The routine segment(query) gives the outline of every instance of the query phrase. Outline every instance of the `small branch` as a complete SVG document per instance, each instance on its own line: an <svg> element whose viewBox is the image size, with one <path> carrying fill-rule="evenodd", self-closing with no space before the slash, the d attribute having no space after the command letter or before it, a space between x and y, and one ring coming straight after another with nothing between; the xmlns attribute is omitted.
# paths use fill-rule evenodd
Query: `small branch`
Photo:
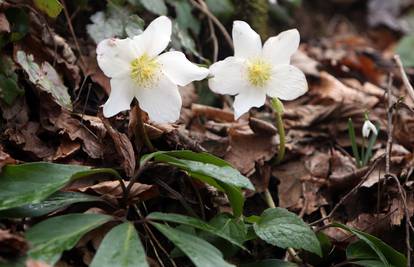
<svg viewBox="0 0 414 267"><path fill-rule="evenodd" d="M69 30L75 43L76 47L78 51L81 62L84 66L85 68L86 66L86 61L85 61L77 38L72 24L70 16L67 10L67 6L65 2L65 0L61 0L63 7L64 14L68 24Z"/></svg>
<svg viewBox="0 0 414 267"><path fill-rule="evenodd" d="M202 12L208 17L210 18L215 25L219 28L228 44L233 50L234 48L232 39L224 26L210 11L206 5L202 5L196 1L194 0L190 0L190 1L193 5L194 6Z"/></svg>
<svg viewBox="0 0 414 267"><path fill-rule="evenodd" d="M394 59L398 67L405 87L412 100L414 101L414 90L409 80L405 71L399 55L394 55Z"/></svg>
<svg viewBox="0 0 414 267"><path fill-rule="evenodd" d="M370 168L358 184L343 197L340 200L331 211L328 215L317 220L308 225L312 226L332 217L336 211L349 197L355 193L357 189L361 187L364 182L368 179L370 175L381 161L384 157L384 155L382 155L374 161Z"/></svg>
<svg viewBox="0 0 414 267"><path fill-rule="evenodd" d="M394 75L390 74L388 79L387 92L387 99L388 99L386 108L387 116L387 134L386 155L386 160L385 173L388 174L390 173L390 158L392 146L393 138L393 134L392 136L393 131L392 116L393 118L392 98L391 89L393 80L393 76Z"/></svg>

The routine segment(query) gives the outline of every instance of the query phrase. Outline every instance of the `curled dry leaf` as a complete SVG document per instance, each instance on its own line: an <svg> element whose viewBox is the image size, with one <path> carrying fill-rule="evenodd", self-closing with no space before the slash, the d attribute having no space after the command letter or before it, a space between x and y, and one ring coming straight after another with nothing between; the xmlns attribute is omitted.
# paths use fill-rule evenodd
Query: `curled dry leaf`
<svg viewBox="0 0 414 267"><path fill-rule="evenodd" d="M82 142L82 149L92 158L101 158L103 154L102 145L98 137L89 129L78 119L74 117L65 110L61 110L61 112L54 112L54 114L49 114L49 121L57 128L62 132L60 133L66 133L72 141L78 141L78 140Z"/></svg>
<svg viewBox="0 0 414 267"><path fill-rule="evenodd" d="M116 204L117 199L123 198L123 192L119 182L120 181L106 181L90 186L82 187L77 189L77 191L82 192L87 192L94 193L100 195L105 199L111 202ZM157 186L139 183L134 183L131 188L129 195L129 201L146 200L152 198L158 195L158 190ZM129 186L129 181L125 181L125 186Z"/></svg>
<svg viewBox="0 0 414 267"><path fill-rule="evenodd" d="M5 151L4 153L3 147L4 146L0 145L0 173L2 168L2 167L8 164L15 164L18 162L8 154Z"/></svg>
<svg viewBox="0 0 414 267"><path fill-rule="evenodd" d="M108 119L101 117L103 123L115 146L116 151L121 158L121 167L125 170L126 174L130 177L134 174L136 162L135 157L133 146L127 135L118 131L112 127Z"/></svg>
<svg viewBox="0 0 414 267"><path fill-rule="evenodd" d="M379 101L378 97L374 97L353 89L347 86L333 76L326 72L322 71L320 74L320 83L311 87L310 93L316 95L320 98L329 99L334 101L338 103L353 104L359 103L358 105L369 109L375 106Z"/></svg>
<svg viewBox="0 0 414 267"><path fill-rule="evenodd" d="M2 12L0 12L0 33L10 33L10 26L9 22L6 17L4 13Z"/></svg>

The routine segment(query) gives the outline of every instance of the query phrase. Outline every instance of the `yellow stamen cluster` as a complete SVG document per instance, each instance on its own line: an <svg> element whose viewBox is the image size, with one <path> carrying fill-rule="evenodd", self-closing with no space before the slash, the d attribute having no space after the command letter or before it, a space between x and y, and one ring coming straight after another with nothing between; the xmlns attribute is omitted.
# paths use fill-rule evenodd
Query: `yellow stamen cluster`
<svg viewBox="0 0 414 267"><path fill-rule="evenodd" d="M251 84L256 87L261 87L265 86L268 81L270 80L271 76L271 70L272 68L270 64L260 59L258 59L250 62L248 65L247 71L248 75L248 79Z"/></svg>
<svg viewBox="0 0 414 267"><path fill-rule="evenodd" d="M143 55L135 59L130 63L131 73L130 75L132 79L133 80L140 86L145 87L152 83L157 76L157 72L160 66L158 62L154 59L150 57L146 54L143 54Z"/></svg>

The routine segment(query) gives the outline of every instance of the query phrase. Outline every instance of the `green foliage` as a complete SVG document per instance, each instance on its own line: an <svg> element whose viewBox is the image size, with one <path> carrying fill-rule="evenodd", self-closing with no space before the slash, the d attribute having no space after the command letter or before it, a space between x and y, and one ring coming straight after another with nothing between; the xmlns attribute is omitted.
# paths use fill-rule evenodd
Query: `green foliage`
<svg viewBox="0 0 414 267"><path fill-rule="evenodd" d="M41 260L53 266L59 259L63 251L68 250L74 247L83 235L92 230L109 221L111 217L107 215L97 214L68 214L62 216L54 217L41 222L30 228L26 233L26 239L31 243L31 248L28 253L29 257L37 260Z"/></svg>
<svg viewBox="0 0 414 267"><path fill-rule="evenodd" d="M42 162L35 162L17 165L8 165L3 168L0 174L0 210L4 210L22 206L28 204L35 204L45 199L62 188L70 182L92 174L101 173L105 173L113 175L118 174L113 169L92 169L86 166L58 164Z"/></svg>
<svg viewBox="0 0 414 267"><path fill-rule="evenodd" d="M176 14L176 21L180 29L187 30L185 31L190 30L195 34L199 34L201 26L199 20L196 19L192 13L192 5L186 0L172 0L171 3L175 8Z"/></svg>
<svg viewBox="0 0 414 267"><path fill-rule="evenodd" d="M209 243L202 239L198 237L162 224L154 223L150 223L179 248L182 252L188 256L195 266L200 267L228 267L235 266L224 261L222 253L216 248Z"/></svg>
<svg viewBox="0 0 414 267"><path fill-rule="evenodd" d="M248 178L242 175L227 162L208 153L198 153L182 150L184 151L159 151L142 157L141 164L150 159L160 162L164 162L184 170L192 177L202 181L221 190L226 192L233 210L234 216L241 216L244 204L244 198L240 188L246 188L254 191L254 187Z"/></svg>
<svg viewBox="0 0 414 267"><path fill-rule="evenodd" d="M50 17L52 18L56 18L59 15L63 8L62 4L57 0L34 0L34 5L40 10L45 13Z"/></svg>
<svg viewBox="0 0 414 267"><path fill-rule="evenodd" d="M407 262L405 256L388 245L376 237L364 232L347 226L339 223L334 223L333 226L341 228L353 234L366 244L366 246L359 244L352 247L347 250L347 255L352 257L354 259L359 259L357 257L361 257L361 260L367 260L367 257L371 257L376 254L375 261L379 261L382 262L383 266L389 266L402 267L406 266ZM364 250L362 251L355 252L355 246ZM362 266L367 266L366 264Z"/></svg>
<svg viewBox="0 0 414 267"><path fill-rule="evenodd" d="M46 199L38 203L29 204L23 206L5 210L0 211L0 218L14 218L37 217L42 216L57 210L65 208L72 204L84 202L92 202L103 201L98 197L76 192L57 192L52 195Z"/></svg>
<svg viewBox="0 0 414 267"><path fill-rule="evenodd" d="M37 163L30 163L18 165L10 165L3 167L2 171L0 174L0 210L3 210L21 206L26 204L37 203L41 201L63 187L74 178L77 173L89 170L91 168L83 166L55 164L43 162L39 162Z"/></svg>
<svg viewBox="0 0 414 267"><path fill-rule="evenodd" d="M106 235L101 244L90 266L91 267L111 267L115 266L122 267L147 267L149 266L146 260L146 254L133 224L129 222L126 222L115 227Z"/></svg>
<svg viewBox="0 0 414 267"><path fill-rule="evenodd" d="M218 224L214 225L209 224L199 219L183 215L178 214L154 212L147 216L147 219L154 220L160 220L180 224L186 225L209 233L220 237L241 248L245 250L247 249L241 244L244 242L244 238L233 238L230 232L225 229L220 229L220 227L224 227L225 225Z"/></svg>
<svg viewBox="0 0 414 267"><path fill-rule="evenodd" d="M15 100L19 96L24 94L24 90L19 87L18 82L18 76L14 71L15 67L13 61L9 57L3 56L5 57L0 58L0 97L6 104L11 105Z"/></svg>
<svg viewBox="0 0 414 267"><path fill-rule="evenodd" d="M396 52L400 57L404 66L407 67L414 67L414 55L413 51L414 43L414 35L407 35L409 36L404 36L399 42L396 48Z"/></svg>
<svg viewBox="0 0 414 267"><path fill-rule="evenodd" d="M23 9L19 8L8 8L5 12L6 17L10 25L10 33L6 34L0 34L0 48L4 46L9 42L15 42L21 40L29 31L29 18L27 14Z"/></svg>
<svg viewBox="0 0 414 267"><path fill-rule="evenodd" d="M268 243L282 248L286 248L290 247L298 249L303 249L307 251L312 252L320 256L322 256L321 248L318 240L315 234L305 222L295 214L281 208L269 208L263 212L259 221L254 224L254 229L256 233L260 238Z"/></svg>

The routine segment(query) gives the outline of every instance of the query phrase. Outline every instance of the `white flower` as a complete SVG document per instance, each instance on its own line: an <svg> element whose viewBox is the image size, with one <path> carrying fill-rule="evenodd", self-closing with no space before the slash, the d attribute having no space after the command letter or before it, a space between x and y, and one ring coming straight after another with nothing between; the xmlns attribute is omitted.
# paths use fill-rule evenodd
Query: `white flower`
<svg viewBox="0 0 414 267"><path fill-rule="evenodd" d="M378 135L377 129L375 125L370 121L369 120L365 120L365 121L362 128L362 134L364 138L368 138L370 134L371 130L375 135Z"/></svg>
<svg viewBox="0 0 414 267"><path fill-rule="evenodd" d="M189 61L183 53L175 51L167 52L159 55L169 45L172 28L172 24L169 18L161 16L150 23L143 33L132 38L120 39L107 39L100 42L97 48L97 58L98 64L106 76L110 77L111 93L103 108L104 117L111 117L122 111L130 109L130 105L134 97L138 100L140 108L148 113L150 119L159 123L174 122L179 118L182 102L177 85L184 86L193 81L204 79L208 74L208 69L197 66Z"/></svg>
<svg viewBox="0 0 414 267"><path fill-rule="evenodd" d="M298 49L300 38L299 33L296 29L285 31L276 36L270 38L262 45L260 37L246 22L240 21L234 21L232 33L235 55L227 58L214 64L210 67L210 72L213 76L209 81L209 86L212 91L221 94L236 95L234 103L235 117L236 119L253 107L259 107L265 104L266 95L283 100L292 100L304 94L308 90L306 79L302 71L290 64L290 58L294 52Z"/></svg>

